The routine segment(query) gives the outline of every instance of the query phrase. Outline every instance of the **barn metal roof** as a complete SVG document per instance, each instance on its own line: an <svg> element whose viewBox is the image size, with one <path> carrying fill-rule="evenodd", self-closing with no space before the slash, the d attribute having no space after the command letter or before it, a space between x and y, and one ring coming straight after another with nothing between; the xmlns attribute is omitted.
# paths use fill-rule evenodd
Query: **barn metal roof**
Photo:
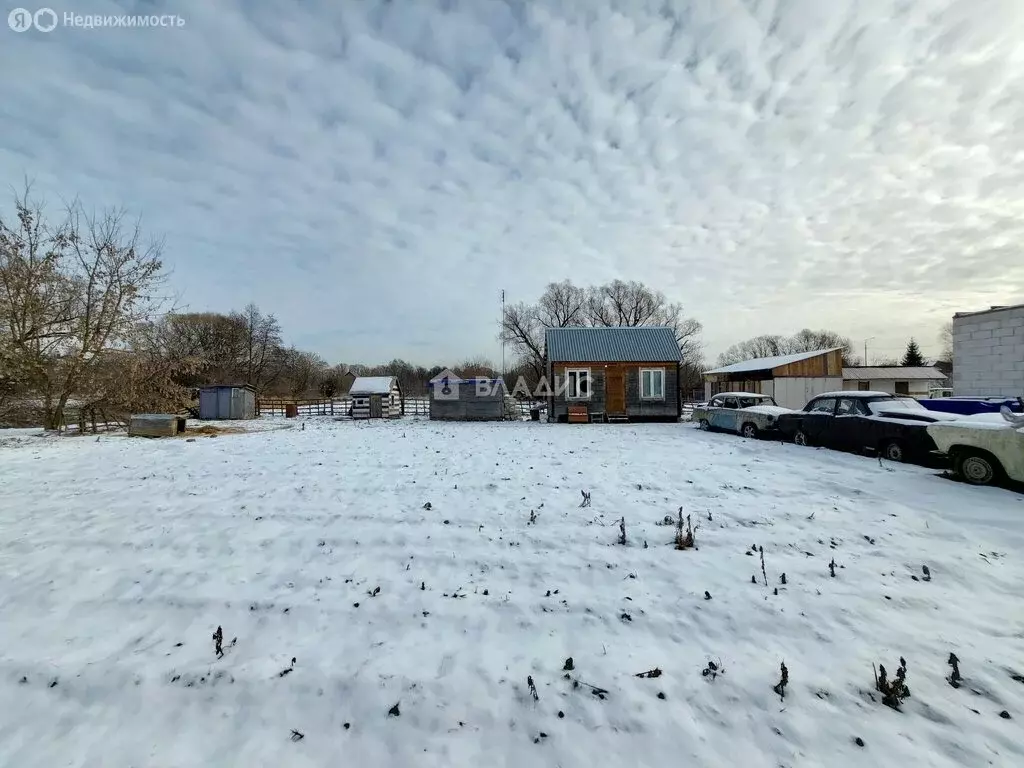
<svg viewBox="0 0 1024 768"><path fill-rule="evenodd" d="M843 379L848 380L929 380L941 381L947 378L939 369L930 366L918 367L885 366L883 367L849 367L843 368Z"/></svg>
<svg viewBox="0 0 1024 768"><path fill-rule="evenodd" d="M773 369L778 367L813 358L842 348L841 346L831 348L793 354L753 359L732 364L704 372L710 374L748 372Z"/></svg>
<svg viewBox="0 0 1024 768"><path fill-rule="evenodd" d="M553 362L664 362L682 360L680 350L673 329L663 326L643 326L639 327L595 327L551 328L546 330L545 338L547 358Z"/></svg>

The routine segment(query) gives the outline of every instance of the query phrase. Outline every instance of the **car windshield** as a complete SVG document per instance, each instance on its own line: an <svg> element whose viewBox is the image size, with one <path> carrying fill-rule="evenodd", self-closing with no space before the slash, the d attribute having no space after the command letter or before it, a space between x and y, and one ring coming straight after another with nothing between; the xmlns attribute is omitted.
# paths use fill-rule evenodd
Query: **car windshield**
<svg viewBox="0 0 1024 768"><path fill-rule="evenodd" d="M877 415L882 413L902 410L915 411L928 411L920 402L912 398L901 397L903 398L889 398L870 400L866 403L871 413Z"/></svg>
<svg viewBox="0 0 1024 768"><path fill-rule="evenodd" d="M743 397L739 400L741 409L757 405L777 405L773 398L766 396L759 396L757 397Z"/></svg>

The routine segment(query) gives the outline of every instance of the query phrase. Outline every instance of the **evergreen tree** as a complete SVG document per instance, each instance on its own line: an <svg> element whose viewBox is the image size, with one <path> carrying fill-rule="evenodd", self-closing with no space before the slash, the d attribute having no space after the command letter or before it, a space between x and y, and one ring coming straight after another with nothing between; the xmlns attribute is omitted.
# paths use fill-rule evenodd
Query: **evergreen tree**
<svg viewBox="0 0 1024 768"><path fill-rule="evenodd" d="M925 365L925 361L915 340L911 338L907 346L905 354L901 362L902 366L916 367Z"/></svg>

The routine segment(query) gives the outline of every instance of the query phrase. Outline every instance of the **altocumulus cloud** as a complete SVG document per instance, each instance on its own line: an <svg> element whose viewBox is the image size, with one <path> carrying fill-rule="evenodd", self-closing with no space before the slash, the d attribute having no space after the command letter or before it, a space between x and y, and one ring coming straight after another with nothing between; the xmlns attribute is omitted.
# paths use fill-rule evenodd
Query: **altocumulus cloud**
<svg viewBox="0 0 1024 768"><path fill-rule="evenodd" d="M50 33L0 31L0 174L14 186L27 174L50 203L77 193L91 205L124 204L166 239L173 283L193 309L239 307L251 299L279 315L290 341L338 360L449 360L480 352L495 356L499 290L514 300L533 300L549 280L639 279L659 288L704 322L709 353L755 333L827 326L896 347L912 332L933 348L936 329L952 313L1024 296L1024 54L1024 4L1016 0L699 0L671 2L613 0L317 2L88 2L60 8L57 13L175 13L187 21L184 28L56 30Z"/></svg>

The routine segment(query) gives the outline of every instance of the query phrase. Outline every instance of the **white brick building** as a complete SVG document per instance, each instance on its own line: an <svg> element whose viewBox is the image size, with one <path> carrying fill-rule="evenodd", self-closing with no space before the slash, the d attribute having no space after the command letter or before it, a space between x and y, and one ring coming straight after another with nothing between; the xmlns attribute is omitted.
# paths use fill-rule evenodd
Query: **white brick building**
<svg viewBox="0 0 1024 768"><path fill-rule="evenodd" d="M1024 304L995 307L988 310L955 314L953 320L953 393L957 396L1000 396L1013 397L1024 396Z"/></svg>

